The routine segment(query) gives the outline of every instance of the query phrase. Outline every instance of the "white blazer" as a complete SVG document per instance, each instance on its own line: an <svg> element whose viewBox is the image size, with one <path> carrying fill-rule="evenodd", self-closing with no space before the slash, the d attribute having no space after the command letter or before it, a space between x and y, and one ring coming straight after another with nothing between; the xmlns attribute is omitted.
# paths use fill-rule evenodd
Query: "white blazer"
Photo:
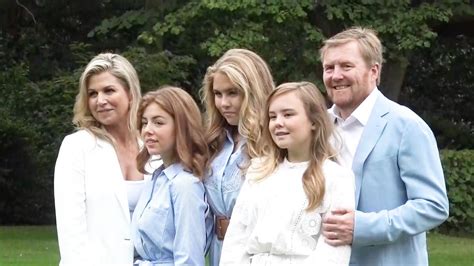
<svg viewBox="0 0 474 266"><path fill-rule="evenodd" d="M126 187L114 147L106 141L97 138L86 130L81 130L65 137L60 148L55 168L54 181L54 190L58 239L61 258L60 265L132 265L134 252L130 229L130 217Z"/></svg>

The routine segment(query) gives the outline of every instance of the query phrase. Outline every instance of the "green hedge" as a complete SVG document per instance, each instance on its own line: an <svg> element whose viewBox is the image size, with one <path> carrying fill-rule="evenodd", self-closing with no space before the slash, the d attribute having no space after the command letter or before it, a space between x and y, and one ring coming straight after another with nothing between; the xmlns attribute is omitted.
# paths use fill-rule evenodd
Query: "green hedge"
<svg viewBox="0 0 474 266"><path fill-rule="evenodd" d="M439 227L440 230L449 233L474 233L474 150L463 150L459 151L449 150L441 150L441 158L445 176L448 193L450 210L450 215L447 221Z"/></svg>

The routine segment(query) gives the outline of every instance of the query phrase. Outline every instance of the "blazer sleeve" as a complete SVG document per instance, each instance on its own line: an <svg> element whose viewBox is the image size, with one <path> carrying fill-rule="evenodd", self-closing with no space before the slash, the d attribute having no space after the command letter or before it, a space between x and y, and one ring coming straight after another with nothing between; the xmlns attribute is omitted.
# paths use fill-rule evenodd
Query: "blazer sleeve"
<svg viewBox="0 0 474 266"><path fill-rule="evenodd" d="M54 191L57 229L59 246L61 258L61 264L76 264L83 263L87 264L89 259L88 242L86 215L85 173L84 160L84 148L80 146L85 144L74 134L68 136L64 139L60 148L55 168L54 179Z"/></svg>
<svg viewBox="0 0 474 266"><path fill-rule="evenodd" d="M380 173L382 178L400 178L405 185L407 199L404 204L395 208L374 212L366 213L356 210L353 245L371 245L393 243L403 236L412 236L424 232L437 226L447 219L449 212L448 198L446 192L445 182L436 141L430 129L422 120L411 120L405 127L400 142L398 154L391 159L397 160L399 173Z"/></svg>

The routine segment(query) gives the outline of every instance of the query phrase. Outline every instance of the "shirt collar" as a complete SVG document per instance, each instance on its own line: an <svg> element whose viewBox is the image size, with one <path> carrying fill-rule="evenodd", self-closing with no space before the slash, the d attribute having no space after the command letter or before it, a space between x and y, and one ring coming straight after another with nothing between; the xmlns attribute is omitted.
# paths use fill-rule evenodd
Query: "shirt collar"
<svg viewBox="0 0 474 266"><path fill-rule="evenodd" d="M184 170L183 165L182 167L181 163L175 163L165 168L164 164L163 166L162 164L155 172L154 177L159 176L163 174L165 176L170 180L174 179L176 176L177 175Z"/></svg>
<svg viewBox="0 0 474 266"><path fill-rule="evenodd" d="M230 130L226 128L225 129L226 137L227 141L231 144L233 150L234 143L235 144ZM246 139L241 136L241 138L238 144L238 147L236 148L240 149L246 142Z"/></svg>
<svg viewBox="0 0 474 266"><path fill-rule="evenodd" d="M377 87L376 87L352 113L346 120L356 120L360 122L363 126L365 126L369 120L370 114L375 104L379 91ZM333 121L338 120L344 121L343 120L339 114L340 114L339 110L337 106L333 104L333 105L328 111L331 116Z"/></svg>

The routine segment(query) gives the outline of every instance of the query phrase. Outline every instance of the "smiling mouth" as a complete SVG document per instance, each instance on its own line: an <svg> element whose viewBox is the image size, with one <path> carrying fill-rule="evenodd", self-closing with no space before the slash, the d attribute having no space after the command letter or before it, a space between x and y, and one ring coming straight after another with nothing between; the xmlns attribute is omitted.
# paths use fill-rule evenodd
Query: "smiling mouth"
<svg viewBox="0 0 474 266"><path fill-rule="evenodd" d="M104 110L99 110L96 112L100 113L103 113L108 112L114 110L112 109L108 109Z"/></svg>
<svg viewBox="0 0 474 266"><path fill-rule="evenodd" d="M277 136L284 136L290 134L286 132L278 132L274 134Z"/></svg>
<svg viewBox="0 0 474 266"><path fill-rule="evenodd" d="M333 89L336 90L341 90L346 89L350 87L349 85L342 85L338 86L334 86Z"/></svg>

